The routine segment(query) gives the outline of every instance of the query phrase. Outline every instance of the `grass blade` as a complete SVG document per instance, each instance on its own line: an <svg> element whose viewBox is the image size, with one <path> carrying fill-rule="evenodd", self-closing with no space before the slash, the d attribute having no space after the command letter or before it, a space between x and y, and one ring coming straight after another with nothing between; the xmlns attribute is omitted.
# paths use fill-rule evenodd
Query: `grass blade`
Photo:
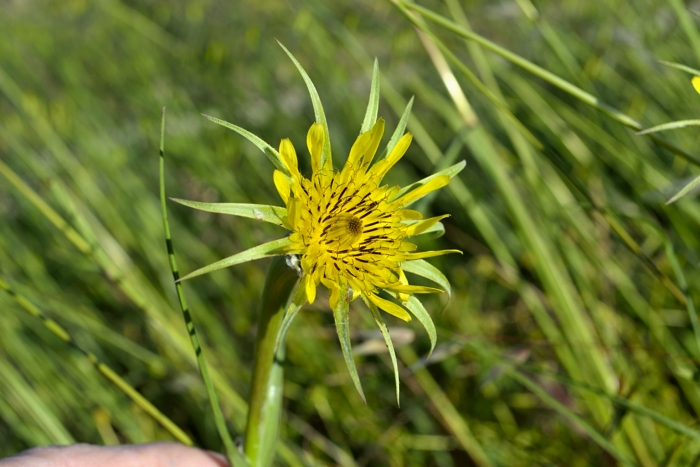
<svg viewBox="0 0 700 467"><path fill-rule="evenodd" d="M475 437L464 418L460 414L430 373L425 367L420 367L414 371L413 375L444 421L447 428L455 437L460 445L478 467L493 467L494 465L479 442ZM419 360L412 348L408 346L403 346L398 349L399 354L405 365L409 367Z"/></svg>
<svg viewBox="0 0 700 467"><path fill-rule="evenodd" d="M664 204L668 205L671 204L687 194L697 186L700 182L700 176L698 176L695 178L685 186L675 195Z"/></svg>
<svg viewBox="0 0 700 467"><path fill-rule="evenodd" d="M610 117L628 127L638 131L644 129L640 123L617 109L601 101L596 97L545 69L477 34L464 28L444 17L413 3L402 1L400 3L408 9L419 13L424 17L459 36L473 41L520 67L568 93L581 101L601 111ZM700 158L680 148L666 140L653 134L648 135L655 141L681 157L696 165L700 166Z"/></svg>
<svg viewBox="0 0 700 467"><path fill-rule="evenodd" d="M6 282L0 279L0 289L2 289L15 299L20 306L31 315L41 320L46 327L59 338L84 355L106 379L116 386L130 398L137 405L157 421L180 442L187 445L192 445L193 441L171 420L159 410L108 366L104 363L93 353L87 350L75 341L71 335L59 324L54 320L50 318L31 302L19 294Z"/></svg>
<svg viewBox="0 0 700 467"><path fill-rule="evenodd" d="M624 465L634 466L635 464L623 454L609 441L589 423L585 420L552 396L539 385L521 373L513 369L506 368L505 370L513 378L539 397L565 418L585 432L593 441Z"/></svg>
<svg viewBox="0 0 700 467"><path fill-rule="evenodd" d="M178 270L167 216L164 173L164 145L165 123L165 109L163 107L161 124L159 177L160 181L160 200L166 245L171 269L180 305L190 338L202 379L205 385L218 433L225 448L227 457L231 467L244 467L248 464L234 444L225 422L219 403L197 335L194 323L187 305Z"/></svg>
<svg viewBox="0 0 700 467"><path fill-rule="evenodd" d="M658 60L659 63L663 64L668 66L688 73L694 76L700 76L700 70L681 64L674 62L667 61L663 60Z"/></svg>
<svg viewBox="0 0 700 467"><path fill-rule="evenodd" d="M671 122L658 125L638 132L635 134L640 136L662 131L670 130L680 128L691 126L700 126L700 119L691 119L689 120L684 120Z"/></svg>

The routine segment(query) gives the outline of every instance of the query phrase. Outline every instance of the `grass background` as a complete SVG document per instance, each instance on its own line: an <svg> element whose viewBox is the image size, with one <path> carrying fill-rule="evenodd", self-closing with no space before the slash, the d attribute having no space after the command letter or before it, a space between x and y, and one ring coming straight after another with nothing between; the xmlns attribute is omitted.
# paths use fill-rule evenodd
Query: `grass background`
<svg viewBox="0 0 700 467"><path fill-rule="evenodd" d="M417 33L406 14L391 2L161 1L4 1L0 12L0 240L0 285L13 293L0 293L0 457L42 444L81 442L114 444L173 439L171 435L97 371L91 362L26 311L29 301L68 331L78 344L112 368L204 448L221 449L172 285L158 205L158 144L161 106L166 106L167 194L198 201L279 204L267 159L243 138L200 117L202 112L239 124L274 145L290 136L308 173L304 137L314 115L304 84L274 39L279 39L296 55L316 84L328 116L337 167L358 133L367 101L373 57L378 57L382 74L380 112L392 130L411 95L416 98L409 127L416 137L404 160L390 173L389 182L404 185L464 158L469 165L451 185L419 206L427 214L451 213L444 238L424 240L423 249L460 248L465 254L431 259L452 281L454 296L445 309L444 296L423 299L438 325L438 348L427 366L421 359L430 344L420 325L386 318L393 329L402 367L402 405L397 407L388 355L368 312L357 302L351 312L357 363L369 402L365 407L350 384L325 296L299 314L289 333L280 465L502 466L535 465L695 465L700 458L698 363L700 344L693 323L698 280L700 209L692 194L669 206L663 204L697 173L697 130L677 130L664 136L693 157L681 157L544 79L432 23L426 23L446 48ZM699 21L680 0L583 2L447 1L421 4L551 72L647 127L697 115L700 102L685 73L656 62L665 60L700 66ZM258 260L193 280L184 286L230 428L240 434L244 425L256 319L267 262ZM186 272L284 234L281 229L249 220L195 211L170 203L169 214L180 270Z"/></svg>

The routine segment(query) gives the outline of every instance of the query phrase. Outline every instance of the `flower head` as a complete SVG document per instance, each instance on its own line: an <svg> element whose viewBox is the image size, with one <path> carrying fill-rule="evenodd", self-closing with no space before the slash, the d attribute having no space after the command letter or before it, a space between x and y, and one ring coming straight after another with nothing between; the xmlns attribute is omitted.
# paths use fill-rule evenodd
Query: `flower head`
<svg viewBox="0 0 700 467"><path fill-rule="evenodd" d="M402 302L407 301L410 294L417 293L442 292L442 290L428 287L409 285L401 266L404 262L447 253L455 250L416 252L417 246L406 239L426 231L447 215L422 220L422 213L406 208L425 195L448 184L450 179L447 175L440 175L410 191L381 184L383 177L403 156L411 143L412 136L409 132L402 136L386 157L372 164L384 131L384 119L378 119L371 130L361 134L354 143L343 169L335 172L329 163L321 165L321 156L324 144L324 133L321 124L312 124L306 138L313 172L308 179L299 172L296 152L289 138L281 141L279 153L289 176L277 169L273 174L275 185L287 208L286 227L291 230L289 251L301 257L302 286L310 303L314 303L317 285L324 284L331 292L330 306L337 307L341 289L346 284L352 292L352 299L362 296L382 310L406 321L411 319L410 314L398 304L377 296L381 289L394 293Z"/></svg>
<svg viewBox="0 0 700 467"><path fill-rule="evenodd" d="M342 170L334 171L328 125L318 94L309 77L295 58L282 46L304 78L312 100L316 121L308 131L306 143L311 160L311 173L307 178L299 169L296 150L289 139L282 140L278 151L253 134L235 125L213 117L205 117L242 135L258 147L274 163L273 182L286 207L232 203L205 203L174 199L179 203L202 210L254 218L283 226L291 232L288 236L249 249L192 272L180 281L244 262L272 255L289 255L289 266L300 266L301 276L298 290L285 315L285 330L303 303L315 301L318 285L327 286L344 357L357 391L364 397L351 351L348 322L349 302L360 297L365 301L386 342L393 363L398 401L398 366L390 336L379 309L408 322L414 315L426 329L433 349L436 342L436 329L429 314L413 294L450 291L449 283L442 273L423 259L459 250L419 251L410 238L429 232L443 230L440 222L446 215L424 219L420 212L409 209L410 205L430 193L447 185L466 165L463 161L404 188L382 184L383 177L405 155L413 136L404 132L412 104L411 100L385 150L377 158L377 152L384 133L385 121L377 118L379 94L378 66L375 62L369 103L360 134L352 146ZM441 289L409 284L405 272L420 275L439 285ZM379 296L382 289L400 303ZM277 337L283 340L284 331Z"/></svg>

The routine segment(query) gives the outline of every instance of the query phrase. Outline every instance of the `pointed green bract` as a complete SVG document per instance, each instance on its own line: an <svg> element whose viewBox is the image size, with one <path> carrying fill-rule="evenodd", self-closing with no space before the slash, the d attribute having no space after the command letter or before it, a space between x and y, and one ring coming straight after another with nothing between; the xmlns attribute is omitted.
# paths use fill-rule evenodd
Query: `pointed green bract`
<svg viewBox="0 0 700 467"><path fill-rule="evenodd" d="M394 148L404 133L406 128L412 107L414 101L414 97L411 97L401 117L398 125L391 137L389 142L386 148L382 152L378 159L380 160L386 157Z"/></svg>
<svg viewBox="0 0 700 467"><path fill-rule="evenodd" d="M436 329L432 319L420 301L413 295L411 295L408 301L403 304L418 320L423 326L428 334L431 345L428 357L431 355L435 347L437 339Z"/></svg>
<svg viewBox="0 0 700 467"><path fill-rule="evenodd" d="M377 325L383 337L389 352L392 364L392 366L395 378L395 385L397 405L400 406L400 388L399 373L395 351L391 337L380 313L375 304L363 297L366 304L370 310Z"/></svg>
<svg viewBox="0 0 700 467"><path fill-rule="evenodd" d="M316 89L312 81L301 65L287 48L281 43L277 41L280 46L290 58L300 73L308 89L314 110L316 122L323 127L325 139L324 140L324 148L321 157L321 167L325 167L332 168L330 138L328 126L326 118L320 98Z"/></svg>
<svg viewBox="0 0 700 467"><path fill-rule="evenodd" d="M237 203L207 203L174 198L169 199L183 205L202 211L232 215L250 218L267 222L282 226L283 224L282 218L287 217L287 212L286 208L268 205Z"/></svg>
<svg viewBox="0 0 700 467"><path fill-rule="evenodd" d="M359 377L353 357L352 352L349 329L349 289L347 284L341 285L340 298L336 307L333 311L337 331L344 359L352 380L363 402L366 404L366 398L363 391Z"/></svg>
<svg viewBox="0 0 700 467"><path fill-rule="evenodd" d="M646 135L652 133L669 130L687 127L690 126L700 126L700 119L691 119L687 120L683 120L665 123L637 132L636 135Z"/></svg>
<svg viewBox="0 0 700 467"><path fill-rule="evenodd" d="M423 259L418 259L401 263L401 267L403 271L418 275L434 282L442 287L446 292L448 296L448 299L451 299L451 287L449 281L441 271Z"/></svg>
<svg viewBox="0 0 700 467"><path fill-rule="evenodd" d="M423 179L405 187L400 190L389 200L390 202L398 199L405 194L413 190L418 188L423 185L438 177L446 175L451 179L462 171L466 165L466 161L462 161L449 167Z"/></svg>
<svg viewBox="0 0 700 467"><path fill-rule="evenodd" d="M236 132L247 139L262 151L275 166L275 167L286 175L289 175L289 171L284 165L277 150L276 150L262 139L250 132L238 126L220 119L205 114L201 114L209 120Z"/></svg>
<svg viewBox="0 0 700 467"><path fill-rule="evenodd" d="M281 239L262 244L216 262L192 272L177 281L180 282L205 274L235 265L254 260L270 256L274 256L281 255L286 253L285 248L290 245L289 236Z"/></svg>
<svg viewBox="0 0 700 467"><path fill-rule="evenodd" d="M379 76L378 61L375 57L370 93L369 100L365 115L361 129L361 134L371 130L377 120L379 101L380 93Z"/></svg>
<svg viewBox="0 0 700 467"><path fill-rule="evenodd" d="M291 299L285 312L278 336L275 348L275 351L277 351L285 340L289 328L293 320L301 309L304 304L297 304Z"/></svg>

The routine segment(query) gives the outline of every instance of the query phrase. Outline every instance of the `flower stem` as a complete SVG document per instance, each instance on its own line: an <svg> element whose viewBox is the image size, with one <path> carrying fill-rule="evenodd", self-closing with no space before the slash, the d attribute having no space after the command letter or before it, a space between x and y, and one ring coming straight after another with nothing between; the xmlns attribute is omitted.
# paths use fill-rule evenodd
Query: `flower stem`
<svg viewBox="0 0 700 467"><path fill-rule="evenodd" d="M249 401L249 408L245 438L244 451L251 467L266 467L272 464L279 430L283 383L284 341L276 348L279 334L284 331L282 324L284 315L298 281L297 273L286 264L284 257L279 256L273 258L269 268L263 292L257 336L253 377Z"/></svg>

